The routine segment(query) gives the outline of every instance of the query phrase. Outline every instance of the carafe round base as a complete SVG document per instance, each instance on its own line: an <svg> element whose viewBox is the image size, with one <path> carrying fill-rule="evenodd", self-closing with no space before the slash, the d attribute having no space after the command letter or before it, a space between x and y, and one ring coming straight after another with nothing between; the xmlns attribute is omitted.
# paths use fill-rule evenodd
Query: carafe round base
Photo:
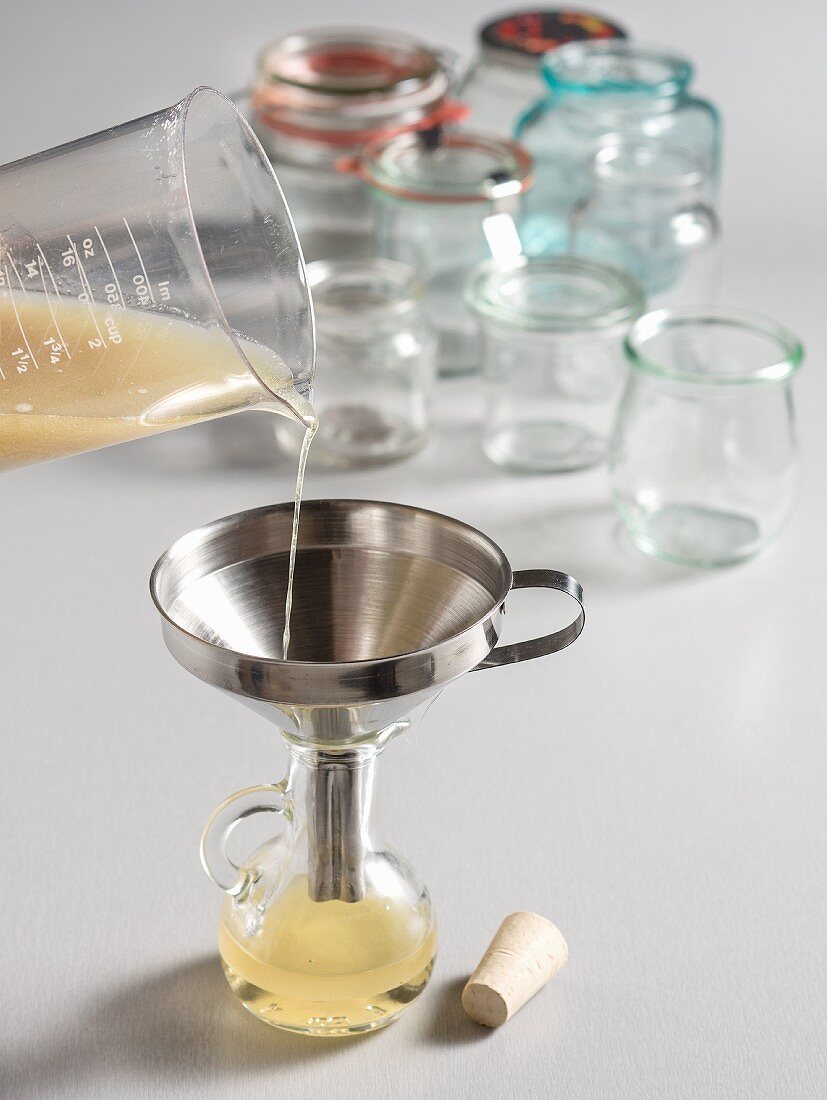
<svg viewBox="0 0 827 1100"><path fill-rule="evenodd" d="M352 997L345 1001L302 1001L260 988L250 983L222 959L222 966L230 988L253 1016L272 1027L297 1034L320 1037L337 1037L362 1034L380 1029L395 1021L420 995L429 981L433 969L434 955L426 966L405 984L372 997Z"/></svg>

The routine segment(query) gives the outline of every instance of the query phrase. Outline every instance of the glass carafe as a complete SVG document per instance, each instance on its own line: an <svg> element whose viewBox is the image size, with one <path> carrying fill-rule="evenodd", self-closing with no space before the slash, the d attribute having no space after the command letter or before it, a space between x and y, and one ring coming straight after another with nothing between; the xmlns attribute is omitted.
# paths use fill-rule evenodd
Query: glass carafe
<svg viewBox="0 0 827 1100"><path fill-rule="evenodd" d="M436 950L436 927L428 893L419 876L401 856L374 839L373 814L377 761L385 741L405 725L398 723L377 735L372 744L335 751L289 742L290 761L288 775L280 784L247 789L225 801L212 816L202 839L202 862L213 880L227 892L219 924L219 950L228 984L247 1008L265 1022L300 1033L333 1035L372 1030L391 1022L420 994L430 977ZM283 832L239 868L227 858L226 839L240 819L253 813L269 811L283 816Z"/></svg>
<svg viewBox="0 0 827 1100"><path fill-rule="evenodd" d="M515 134L534 157L536 183L523 208L522 234L526 251L534 255L568 251L569 220L574 206L588 196L591 185L590 166L597 151L611 141L661 141L694 157L703 173L706 199L716 200L719 176L720 118L713 105L694 96L690 89L694 69L686 59L657 48L616 40L567 44L545 56L542 69L548 86L546 97L528 110L519 123Z"/></svg>
<svg viewBox="0 0 827 1100"><path fill-rule="evenodd" d="M237 697L276 725L289 748L289 773L282 783L249 788L226 800L213 814L202 840L202 858L207 871L226 894L219 930L220 952L232 990L254 1014L271 1025L314 1035L340 1035L375 1029L389 1023L411 1003L427 982L435 951L435 926L425 886L404 860L375 839L372 817L376 768L381 751L446 684L475 669L489 669L555 653L577 639L584 625L581 586L569 575L544 568L513 572L503 552L484 534L456 520L423 509L377 501L325 500L305 502L298 537L289 659L284 659L283 632L293 505L274 505L218 520L179 539L157 562L150 584L170 653L191 674ZM507 595L518 588L548 588L564 593L579 604L575 621L544 636L498 646ZM240 821L260 812L278 814L283 826L277 838L238 864L228 856L227 841Z"/></svg>
<svg viewBox="0 0 827 1100"><path fill-rule="evenodd" d="M314 360L312 316L301 251L275 175L251 129L226 96L201 87L173 107L0 168L0 469L77 453L250 408L264 409L307 421Z"/></svg>

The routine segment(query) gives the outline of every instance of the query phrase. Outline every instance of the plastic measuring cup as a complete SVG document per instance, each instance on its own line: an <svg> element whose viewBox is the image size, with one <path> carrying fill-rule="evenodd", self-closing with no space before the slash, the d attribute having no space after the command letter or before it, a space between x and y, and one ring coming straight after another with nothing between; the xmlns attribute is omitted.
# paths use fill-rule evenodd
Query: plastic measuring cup
<svg viewBox="0 0 827 1100"><path fill-rule="evenodd" d="M228 98L203 86L172 107L0 168L0 470L91 449L249 408L267 409L307 422L315 351L312 312L300 247L278 181L254 134Z"/></svg>

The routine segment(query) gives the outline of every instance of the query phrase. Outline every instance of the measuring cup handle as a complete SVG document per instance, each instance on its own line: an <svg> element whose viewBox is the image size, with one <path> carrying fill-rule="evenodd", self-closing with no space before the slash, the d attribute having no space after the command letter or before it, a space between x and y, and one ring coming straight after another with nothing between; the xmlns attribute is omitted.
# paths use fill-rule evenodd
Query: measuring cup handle
<svg viewBox="0 0 827 1100"><path fill-rule="evenodd" d="M217 886L233 897L242 898L254 880L254 873L251 869L237 865L227 853L227 844L234 829L243 820L255 814L267 812L285 814L283 784L264 784L243 789L225 799L211 814L202 833L200 847L201 862L207 874Z"/></svg>
<svg viewBox="0 0 827 1100"><path fill-rule="evenodd" d="M583 593L581 585L568 574L552 570L540 569L514 571L511 590L543 587L563 592L573 598L579 606L579 613L574 621L565 628L542 637L496 647L489 654L473 671L519 662L547 655L563 649L576 640L585 626L585 612L582 601Z"/></svg>

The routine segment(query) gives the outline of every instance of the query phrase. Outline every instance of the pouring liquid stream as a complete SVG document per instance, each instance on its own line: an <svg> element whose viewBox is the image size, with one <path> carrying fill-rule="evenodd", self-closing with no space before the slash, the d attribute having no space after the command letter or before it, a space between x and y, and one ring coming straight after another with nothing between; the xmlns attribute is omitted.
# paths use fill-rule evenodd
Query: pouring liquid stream
<svg viewBox="0 0 827 1100"><path fill-rule="evenodd" d="M0 471L88 451L255 407L288 416L305 426L296 486L283 645L286 658L290 635L290 617L301 497L308 451L318 425L312 405L295 390L291 371L273 351L239 336L237 345L221 328L200 325L180 314L120 307L109 309L32 291L15 293L0 291Z"/></svg>
<svg viewBox="0 0 827 1100"><path fill-rule="evenodd" d="M288 572L288 578L285 605L285 622L282 647L283 659L287 661L290 641L290 629L292 608L293 586L298 540L301 504L306 466L309 450L318 427L318 421L314 414L313 420L305 420L306 427L298 461L297 476L294 499L294 506Z"/></svg>

